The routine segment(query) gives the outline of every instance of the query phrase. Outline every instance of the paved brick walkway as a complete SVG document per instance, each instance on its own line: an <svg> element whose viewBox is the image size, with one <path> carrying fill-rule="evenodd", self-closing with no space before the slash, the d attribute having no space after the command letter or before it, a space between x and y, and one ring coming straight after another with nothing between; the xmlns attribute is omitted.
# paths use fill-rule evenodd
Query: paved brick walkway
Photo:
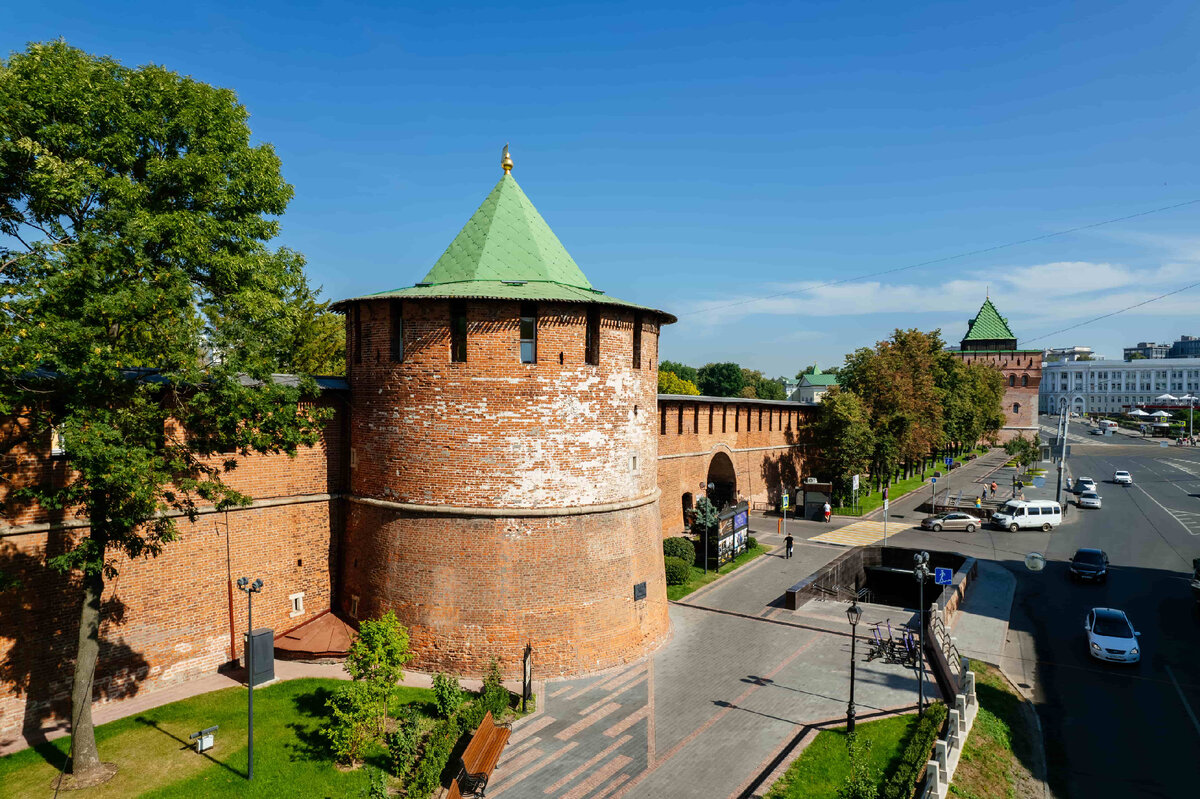
<svg viewBox="0 0 1200 799"><path fill-rule="evenodd" d="M781 607L784 589L839 553L841 548L797 544L795 557L764 556L670 607L674 636L659 652L625 668L589 678L547 683L542 714L518 725L489 786L488 797L560 797L567 799L734 797L745 795L758 778L771 772L813 727L844 716L848 698L850 643L842 606L816 602L795 613ZM916 694L915 672L900 666L865 661L866 642L859 640L856 698L860 720L913 705ZM931 682L926 692L937 696Z"/></svg>

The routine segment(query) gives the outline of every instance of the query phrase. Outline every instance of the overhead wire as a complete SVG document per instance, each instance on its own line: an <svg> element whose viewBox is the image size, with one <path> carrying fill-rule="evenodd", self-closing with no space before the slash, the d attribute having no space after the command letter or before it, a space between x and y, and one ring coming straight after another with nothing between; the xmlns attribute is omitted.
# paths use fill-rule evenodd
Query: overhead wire
<svg viewBox="0 0 1200 799"><path fill-rule="evenodd" d="M821 289L865 280L993 252L1049 239L1168 211L1200 203L1200 197L1131 214L1112 218L1049 233L967 251L897 267L865 273L838 280L830 281L787 291L776 292L768 296L755 297L709 306L699 310L679 313L683 317L761 302L781 297L808 293ZM1147 303L1192 287L1188 286L1147 301Z"/></svg>

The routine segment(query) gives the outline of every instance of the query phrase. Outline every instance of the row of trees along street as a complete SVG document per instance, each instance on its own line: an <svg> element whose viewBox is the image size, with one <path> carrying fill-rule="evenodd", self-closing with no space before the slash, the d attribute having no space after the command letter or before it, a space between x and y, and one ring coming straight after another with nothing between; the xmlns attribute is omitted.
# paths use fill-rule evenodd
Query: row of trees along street
<svg viewBox="0 0 1200 799"><path fill-rule="evenodd" d="M659 394L698 395L721 397L739 397L772 400L785 400L786 396L783 378L767 378L758 370L745 369L732 362L710 363L698 369L678 362L664 361L659 365L659 385L658 390Z"/></svg>
<svg viewBox="0 0 1200 799"><path fill-rule="evenodd" d="M153 65L131 68L57 42L33 45L0 63L0 370L0 414L11 420L0 453L45 452L53 430L63 440L71 471L65 483L29 485L9 468L21 459L5 456L6 513L33 502L87 520L86 532L72 537L39 568L69 576L80 608L71 700L71 768L80 786L103 772L90 716L99 653L103 593L124 558L153 557L177 537L177 519L193 521L204 504L224 508L251 501L222 478L249 453L289 453L316 442L325 414L300 402L317 391L310 374L340 370L345 348L342 324L307 285L301 254L269 246L293 193L270 144L252 144L247 112L234 94ZM39 585L20 586L12 570L0 582L16 592L40 590ZM272 373L300 373L299 383L275 382ZM62 629L60 640L75 640L74 630ZM35 676L10 676L19 687ZM42 631L39 647L55 633Z"/></svg>
<svg viewBox="0 0 1200 799"><path fill-rule="evenodd" d="M846 356L845 363L838 371L839 385L824 395L811 432L820 463L814 472L831 480L836 501L845 502L850 496L852 475L869 473L874 488L923 472L945 456L958 454L982 441L992 441L1004 423L1002 407L1005 387L1000 372L989 365L963 362L955 353L947 352L939 330L926 333L916 329L896 330L890 339L878 342L874 348L862 348Z"/></svg>

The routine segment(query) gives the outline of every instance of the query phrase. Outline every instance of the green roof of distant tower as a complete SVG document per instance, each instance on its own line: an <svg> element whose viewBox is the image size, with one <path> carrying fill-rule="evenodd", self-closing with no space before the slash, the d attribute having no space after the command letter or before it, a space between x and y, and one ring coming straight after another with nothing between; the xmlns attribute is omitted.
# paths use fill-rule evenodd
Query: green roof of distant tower
<svg viewBox="0 0 1200 799"><path fill-rule="evenodd" d="M511 164L506 146L503 163L506 172L481 205L421 281L412 286L349 299L354 300L390 298L487 298L517 300L548 300L596 303L642 309L639 305L615 298L595 289L509 172ZM657 309L643 308L662 315L665 322L675 322L675 317Z"/></svg>
<svg viewBox="0 0 1200 799"><path fill-rule="evenodd" d="M968 322L969 329L962 342L1001 340L1012 339L1015 347L1016 336L1009 327L1006 319L1001 316L988 298L985 302L975 318Z"/></svg>

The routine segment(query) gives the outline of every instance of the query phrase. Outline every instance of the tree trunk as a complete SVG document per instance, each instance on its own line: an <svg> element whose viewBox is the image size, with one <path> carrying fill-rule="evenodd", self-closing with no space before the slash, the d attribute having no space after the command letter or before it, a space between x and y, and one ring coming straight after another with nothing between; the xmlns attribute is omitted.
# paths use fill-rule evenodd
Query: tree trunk
<svg viewBox="0 0 1200 799"><path fill-rule="evenodd" d="M81 611L78 644L72 691L72 710L71 773L79 777L101 767L97 748L91 710L94 676L98 655L98 631L100 620L100 606L104 583L103 570L101 565L94 574L85 574L83 579L84 599Z"/></svg>

